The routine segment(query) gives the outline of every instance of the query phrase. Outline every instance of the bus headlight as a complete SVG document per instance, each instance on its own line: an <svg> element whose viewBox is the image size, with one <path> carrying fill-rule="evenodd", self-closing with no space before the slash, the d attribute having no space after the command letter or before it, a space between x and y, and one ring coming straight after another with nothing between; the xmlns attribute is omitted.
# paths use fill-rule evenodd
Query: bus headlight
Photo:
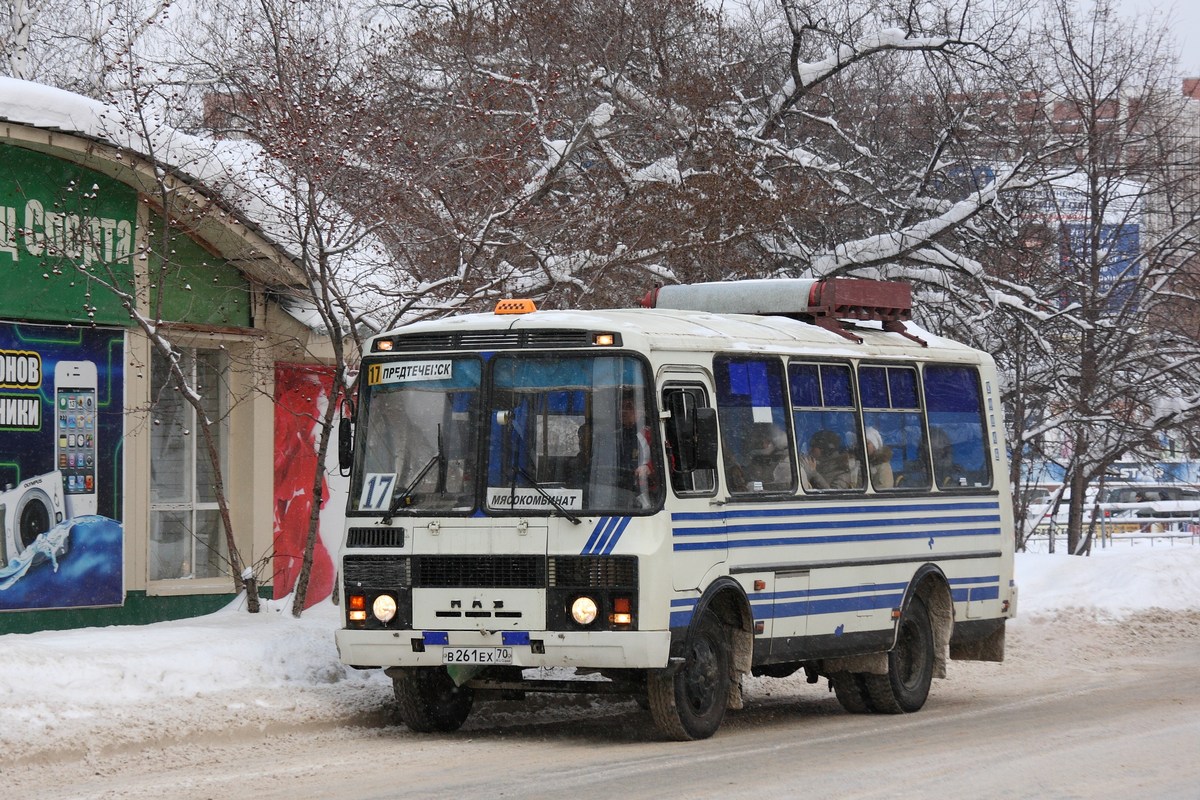
<svg viewBox="0 0 1200 800"><path fill-rule="evenodd" d="M596 601L592 598L587 596L579 596L571 603L571 613L572 617L576 623L582 626L586 626L592 624L598 616L598 609Z"/></svg>
<svg viewBox="0 0 1200 800"><path fill-rule="evenodd" d="M381 623L386 624L395 617L397 610L397 604L395 599L390 595L384 594L376 597L372 605L372 611L374 615Z"/></svg>

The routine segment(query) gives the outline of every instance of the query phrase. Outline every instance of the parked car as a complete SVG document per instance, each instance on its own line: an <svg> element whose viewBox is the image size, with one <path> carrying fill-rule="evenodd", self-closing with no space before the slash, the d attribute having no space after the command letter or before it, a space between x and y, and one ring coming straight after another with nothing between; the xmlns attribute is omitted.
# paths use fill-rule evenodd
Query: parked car
<svg viewBox="0 0 1200 800"><path fill-rule="evenodd" d="M1106 488L1103 493L1101 503L1106 522L1118 526L1116 532L1159 532L1190 522L1200 521L1200 489L1187 484L1127 484Z"/></svg>

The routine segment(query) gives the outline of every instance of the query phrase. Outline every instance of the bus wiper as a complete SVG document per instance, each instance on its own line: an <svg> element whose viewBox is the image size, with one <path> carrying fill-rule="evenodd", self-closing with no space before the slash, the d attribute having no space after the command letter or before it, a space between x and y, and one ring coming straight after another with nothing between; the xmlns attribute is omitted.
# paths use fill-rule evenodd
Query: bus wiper
<svg viewBox="0 0 1200 800"><path fill-rule="evenodd" d="M518 465L515 470L527 480L534 489L549 502L564 516L575 525L581 524L582 520L575 516L564 507L559 500L542 488L538 483L535 478L528 473L524 467Z"/></svg>
<svg viewBox="0 0 1200 800"><path fill-rule="evenodd" d="M406 507L411 504L414 490L421 482L433 466L444 460L441 426L440 423L437 428L437 451L424 466L410 483L400 492L394 494L384 515L380 521L385 525L391 525L393 516L397 513L402 503Z"/></svg>
<svg viewBox="0 0 1200 800"><path fill-rule="evenodd" d="M582 521L567 510L559 500L544 490L537 481L520 463L523 444L523 437L514 430L512 435L515 442L512 477L510 489L510 502L509 507L511 511L515 503L515 499L518 475L522 476L537 492L553 505L555 509L575 525L579 525Z"/></svg>

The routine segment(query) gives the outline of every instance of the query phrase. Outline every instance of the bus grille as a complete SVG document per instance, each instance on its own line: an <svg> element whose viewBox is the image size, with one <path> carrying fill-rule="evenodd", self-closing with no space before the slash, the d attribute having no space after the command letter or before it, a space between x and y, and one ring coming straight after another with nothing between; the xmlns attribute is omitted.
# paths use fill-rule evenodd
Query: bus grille
<svg viewBox="0 0 1200 800"><path fill-rule="evenodd" d="M539 588L545 586L545 558L540 556L456 555L452 556L422 556L416 558L414 586L432 588Z"/></svg>
<svg viewBox="0 0 1200 800"><path fill-rule="evenodd" d="M347 538L347 548L374 548L378 547L399 548L404 546L405 536L405 529L401 527L379 528L364 528L357 527L348 529Z"/></svg>
<svg viewBox="0 0 1200 800"><path fill-rule="evenodd" d="M343 581L346 588L360 588L387 589L411 585L411 565L409 557L397 556L346 556L343 562Z"/></svg>
<svg viewBox="0 0 1200 800"><path fill-rule="evenodd" d="M532 348L545 349L591 347L593 338L591 331L564 329L482 330L443 333L396 335L392 352L414 352L448 350L480 350Z"/></svg>
<svg viewBox="0 0 1200 800"><path fill-rule="evenodd" d="M559 587L582 588L609 587L637 587L638 569L636 556L553 556L549 558L526 555L364 556L345 556L343 564L344 583L347 587L383 589L402 587L425 588L536 588Z"/></svg>
<svg viewBox="0 0 1200 800"><path fill-rule="evenodd" d="M637 558L630 556L607 557L603 556L559 556L549 559L548 585L554 587L637 587Z"/></svg>

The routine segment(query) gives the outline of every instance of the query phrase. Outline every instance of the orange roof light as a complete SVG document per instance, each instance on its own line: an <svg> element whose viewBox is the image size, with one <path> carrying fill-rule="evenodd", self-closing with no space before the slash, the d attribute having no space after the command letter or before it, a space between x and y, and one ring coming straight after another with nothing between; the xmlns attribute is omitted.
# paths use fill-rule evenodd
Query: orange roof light
<svg viewBox="0 0 1200 800"><path fill-rule="evenodd" d="M509 314L523 314L535 312L537 309L534 301L527 299L506 299L498 302L495 308L494 313L498 315Z"/></svg>

